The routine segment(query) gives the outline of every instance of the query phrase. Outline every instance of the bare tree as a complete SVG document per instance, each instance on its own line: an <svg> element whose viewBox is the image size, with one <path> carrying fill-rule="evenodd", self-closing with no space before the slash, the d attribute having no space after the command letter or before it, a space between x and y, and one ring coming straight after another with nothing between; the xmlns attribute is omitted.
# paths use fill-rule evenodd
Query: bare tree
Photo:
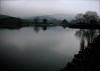
<svg viewBox="0 0 100 71"><path fill-rule="evenodd" d="M75 19L76 23L82 24L81 23L91 24L95 24L99 23L99 19L100 21L98 14L95 12L91 11L87 11L85 14L77 14L75 18L77 19Z"/></svg>
<svg viewBox="0 0 100 71"><path fill-rule="evenodd" d="M47 19L43 19L43 23L46 24L48 23L48 20Z"/></svg>
<svg viewBox="0 0 100 71"><path fill-rule="evenodd" d="M99 18L96 12L89 11L84 14L84 18L83 18L85 23L90 24L97 24L99 20Z"/></svg>
<svg viewBox="0 0 100 71"><path fill-rule="evenodd" d="M83 23L84 21L84 16L81 12L79 15L78 13L75 17L76 19L76 23Z"/></svg>

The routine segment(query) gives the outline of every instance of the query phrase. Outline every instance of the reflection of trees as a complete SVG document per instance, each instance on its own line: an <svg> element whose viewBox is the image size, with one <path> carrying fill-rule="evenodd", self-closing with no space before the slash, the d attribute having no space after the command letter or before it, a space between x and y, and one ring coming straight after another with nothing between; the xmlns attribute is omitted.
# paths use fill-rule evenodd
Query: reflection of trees
<svg viewBox="0 0 100 71"><path fill-rule="evenodd" d="M84 46L88 46L89 43L92 43L94 38L98 35L99 31L97 30L90 29L92 30L88 29L89 30L85 29L80 29L82 30L78 30L75 34L80 40L80 50L82 50L86 47Z"/></svg>
<svg viewBox="0 0 100 71"><path fill-rule="evenodd" d="M34 26L34 31L37 32L38 32L42 29L44 31L48 30L47 29L47 26L37 27L39 26Z"/></svg>
<svg viewBox="0 0 100 71"><path fill-rule="evenodd" d="M43 26L42 28L44 31L47 30L47 26Z"/></svg>
<svg viewBox="0 0 100 71"><path fill-rule="evenodd" d="M82 38L80 42L80 50L84 50L85 46L85 41L83 37Z"/></svg>
<svg viewBox="0 0 100 71"><path fill-rule="evenodd" d="M34 30L35 32L39 32L40 31L39 27L35 26L34 25Z"/></svg>

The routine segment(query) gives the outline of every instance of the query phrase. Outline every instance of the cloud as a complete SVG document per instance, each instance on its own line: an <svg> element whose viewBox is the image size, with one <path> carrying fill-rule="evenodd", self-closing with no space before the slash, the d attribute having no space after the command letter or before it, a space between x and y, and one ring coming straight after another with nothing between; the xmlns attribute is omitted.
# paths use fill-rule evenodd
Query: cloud
<svg viewBox="0 0 100 71"><path fill-rule="evenodd" d="M1 3L1 14L4 14L14 16L26 17L31 16L42 15L53 14L57 14L61 13L59 14L68 13L72 13L76 14L77 13L81 13L81 12L83 13L90 10L91 11L95 11L100 14L99 11L100 7L99 9L99 0L2 0Z"/></svg>

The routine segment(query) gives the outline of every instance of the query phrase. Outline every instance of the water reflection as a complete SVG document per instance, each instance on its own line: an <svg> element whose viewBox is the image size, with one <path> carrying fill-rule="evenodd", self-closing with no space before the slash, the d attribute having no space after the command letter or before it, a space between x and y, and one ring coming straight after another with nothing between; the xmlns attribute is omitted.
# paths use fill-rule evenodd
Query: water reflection
<svg viewBox="0 0 100 71"><path fill-rule="evenodd" d="M42 29L41 27L34 27L36 28L30 27L26 27L17 30L13 29L14 30L2 29L0 31L0 64L1 69L5 70L4 71L8 70L6 71L56 71L65 66L67 62L71 61L72 57L73 59L74 54L78 52L79 50L79 41L74 35L77 30L68 29L68 28L63 29L62 27L48 27L46 30L46 27ZM43 31L43 29L45 30L47 31ZM36 31L33 30L35 29ZM37 32L39 33L36 33Z"/></svg>
<svg viewBox="0 0 100 71"><path fill-rule="evenodd" d="M36 33L37 31L37 33L41 30L45 31L48 30L49 27L48 26L44 26L38 27L40 26L34 26L34 28L33 28ZM65 29L67 28L65 26L61 26L64 30ZM59 27L59 26L55 26L58 27Z"/></svg>
<svg viewBox="0 0 100 71"><path fill-rule="evenodd" d="M47 31L47 26L45 26L41 28L45 31L46 29Z"/></svg>
<svg viewBox="0 0 100 71"><path fill-rule="evenodd" d="M42 29L44 31L48 30L47 29L47 26L37 27L39 26L34 26L34 28L33 28L36 33L37 31L37 33Z"/></svg>
<svg viewBox="0 0 100 71"><path fill-rule="evenodd" d="M75 34L80 40L80 50L86 49L84 48L86 47L91 43L93 42L94 38L96 38L99 34L99 30L89 29L82 29L78 30Z"/></svg>
<svg viewBox="0 0 100 71"><path fill-rule="evenodd" d="M95 71L99 70L98 64L99 66L100 62L100 56L99 58L100 50L99 52L100 48L97 46L100 46L100 41L99 37L100 39L100 34L99 30L89 29L81 29L77 31L76 31L75 35L80 39L80 49L78 53L76 54L74 54L74 56L71 62L67 63L67 65L59 71Z"/></svg>
<svg viewBox="0 0 100 71"><path fill-rule="evenodd" d="M33 27L35 28L33 28L35 32L39 32L40 30L40 28L36 26Z"/></svg>

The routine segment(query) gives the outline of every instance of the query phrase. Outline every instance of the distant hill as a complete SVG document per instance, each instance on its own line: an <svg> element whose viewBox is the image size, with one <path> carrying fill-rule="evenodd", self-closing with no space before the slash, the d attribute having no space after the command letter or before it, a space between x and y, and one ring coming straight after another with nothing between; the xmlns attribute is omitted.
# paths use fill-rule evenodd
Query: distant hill
<svg viewBox="0 0 100 71"><path fill-rule="evenodd" d="M62 20L66 19L66 20L70 21L74 19L74 15L72 14L56 14L52 15L47 15L41 16L37 16L33 17L35 16L27 18L26 19L34 20L32 19L39 18L40 20L44 19L48 19L49 21L56 20Z"/></svg>
<svg viewBox="0 0 100 71"><path fill-rule="evenodd" d="M33 20L32 21L37 18L41 21L44 19L48 19L49 21L56 20L58 19L51 17L48 15L44 16L36 16L28 17L27 19L27 17L23 19Z"/></svg>
<svg viewBox="0 0 100 71"><path fill-rule="evenodd" d="M49 15L50 17L60 20L66 19L66 20L70 21L74 19L74 15L70 14L57 14L53 15Z"/></svg>
<svg viewBox="0 0 100 71"><path fill-rule="evenodd" d="M21 26L22 20L23 19L18 18L5 15L0 15L0 28L16 28Z"/></svg>
<svg viewBox="0 0 100 71"><path fill-rule="evenodd" d="M0 20L7 19L8 18L19 19L21 18L19 18L6 15L0 15Z"/></svg>
<svg viewBox="0 0 100 71"><path fill-rule="evenodd" d="M10 17L11 16L4 15L0 15L0 19L2 19Z"/></svg>

